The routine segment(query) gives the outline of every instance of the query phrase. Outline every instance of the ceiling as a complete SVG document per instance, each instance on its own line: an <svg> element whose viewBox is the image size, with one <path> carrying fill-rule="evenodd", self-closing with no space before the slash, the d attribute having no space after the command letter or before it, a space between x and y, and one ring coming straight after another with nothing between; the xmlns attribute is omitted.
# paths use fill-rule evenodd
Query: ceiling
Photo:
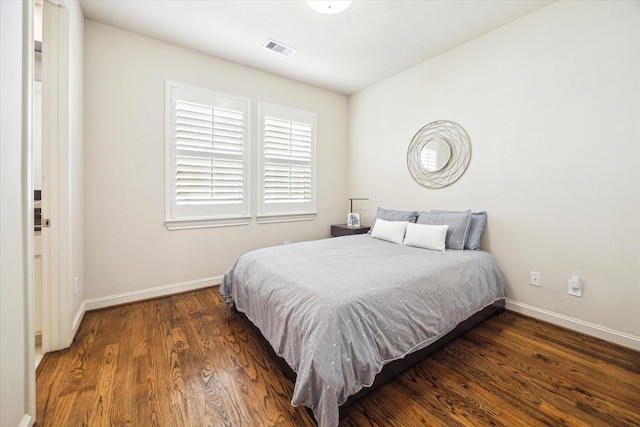
<svg viewBox="0 0 640 427"><path fill-rule="evenodd" d="M355 0L349 9L337 15L323 15L313 11L304 0L217 0L213 1L175 0L79 0L86 18L185 47L210 55L341 93L349 95L548 5L552 0L469 0L465 1L413 0ZM285 57L263 47L269 38L298 50L291 57Z"/></svg>

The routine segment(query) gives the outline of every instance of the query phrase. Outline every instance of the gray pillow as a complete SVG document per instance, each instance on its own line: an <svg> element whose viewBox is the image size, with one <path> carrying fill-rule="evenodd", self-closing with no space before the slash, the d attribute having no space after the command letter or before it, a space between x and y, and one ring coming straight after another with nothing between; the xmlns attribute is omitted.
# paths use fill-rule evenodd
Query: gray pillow
<svg viewBox="0 0 640 427"><path fill-rule="evenodd" d="M379 207L378 206L376 214L376 218L378 218L389 221L406 221L410 222L415 223L417 218L418 212L414 211L390 210Z"/></svg>
<svg viewBox="0 0 640 427"><path fill-rule="evenodd" d="M413 223L417 221L418 212L414 211L391 210L378 207L376 213L376 219L379 218L388 221L407 221ZM375 219L372 228L372 230L375 225ZM371 233L371 230L368 232Z"/></svg>
<svg viewBox="0 0 640 427"><path fill-rule="evenodd" d="M416 223L421 224L444 225L449 225L446 240L446 249L463 250L466 242L471 221L471 210L461 212L450 212L446 213L424 212L420 212Z"/></svg>
<svg viewBox="0 0 640 427"><path fill-rule="evenodd" d="M487 222L487 215L486 211L482 211L478 212L471 212L471 219L469 231L466 242L464 246L465 249L475 250L479 250L480 246L481 238ZM455 211L431 210L432 213L452 213ZM454 212L457 213L462 213L460 212Z"/></svg>

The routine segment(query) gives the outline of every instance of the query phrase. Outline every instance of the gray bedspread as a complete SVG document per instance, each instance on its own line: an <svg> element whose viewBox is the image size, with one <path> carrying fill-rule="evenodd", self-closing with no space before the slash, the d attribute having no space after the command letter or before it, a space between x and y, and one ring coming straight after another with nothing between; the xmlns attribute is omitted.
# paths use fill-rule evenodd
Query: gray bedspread
<svg viewBox="0 0 640 427"><path fill-rule="evenodd" d="M339 421L339 406L351 395L372 384L375 376L387 362L401 358L449 330L475 313L505 296L503 279L492 256L484 251L435 251L399 245L376 239L368 235L355 235L260 249L242 255L224 276L220 289L221 295L229 302L233 302L259 329L274 349L297 373L292 402L295 406L302 404L312 409L320 427L338 426Z"/></svg>

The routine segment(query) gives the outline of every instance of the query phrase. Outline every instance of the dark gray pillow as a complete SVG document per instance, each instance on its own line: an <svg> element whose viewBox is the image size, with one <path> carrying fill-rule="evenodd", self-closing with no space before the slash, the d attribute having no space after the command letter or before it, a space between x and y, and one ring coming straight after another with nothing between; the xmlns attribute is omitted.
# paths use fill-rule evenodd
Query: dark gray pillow
<svg viewBox="0 0 640 427"><path fill-rule="evenodd" d="M391 210L378 207L376 213L376 219L379 218L388 221L407 221L413 223L417 221L418 212L414 211ZM372 228L372 230L375 225L375 219ZM371 233L371 230L368 232Z"/></svg>
<svg viewBox="0 0 640 427"><path fill-rule="evenodd" d="M376 218L378 218L389 221L406 221L410 222L415 223L417 218L418 212L414 211L390 210L379 207L378 206L376 214Z"/></svg>
<svg viewBox="0 0 640 427"><path fill-rule="evenodd" d="M487 222L487 215L486 211L482 211L478 212L471 212L471 219L469 231L466 242L464 248L472 250L479 250L480 246L481 238ZM432 213L463 213L461 212L437 210L431 210Z"/></svg>
<svg viewBox="0 0 640 427"><path fill-rule="evenodd" d="M463 250L467 239L471 221L471 210L461 212L450 212L446 213L424 212L420 212L416 223L421 224L444 225L449 225L446 240L446 249Z"/></svg>

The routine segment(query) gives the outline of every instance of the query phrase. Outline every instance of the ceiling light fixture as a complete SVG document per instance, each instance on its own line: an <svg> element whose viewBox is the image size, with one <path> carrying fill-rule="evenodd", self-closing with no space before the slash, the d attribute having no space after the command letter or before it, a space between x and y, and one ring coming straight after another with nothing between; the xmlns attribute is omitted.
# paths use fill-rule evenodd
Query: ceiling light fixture
<svg viewBox="0 0 640 427"><path fill-rule="evenodd" d="M353 0L308 0L307 2L311 8L317 12L324 14L337 14L342 12L346 10L351 4Z"/></svg>

